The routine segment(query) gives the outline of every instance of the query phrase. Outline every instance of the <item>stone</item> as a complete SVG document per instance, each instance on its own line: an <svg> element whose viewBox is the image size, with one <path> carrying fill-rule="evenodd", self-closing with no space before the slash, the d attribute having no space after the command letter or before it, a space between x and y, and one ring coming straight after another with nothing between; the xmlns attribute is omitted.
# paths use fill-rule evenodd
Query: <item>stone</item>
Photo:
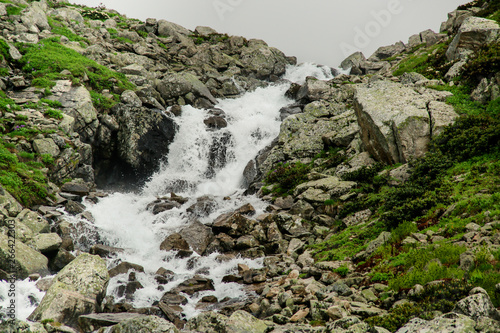
<svg viewBox="0 0 500 333"><path fill-rule="evenodd" d="M195 221L187 227L182 229L179 233L186 241L193 250L202 256L204 254L208 246L214 241L215 237L213 233L211 228L205 225L198 221Z"/></svg>
<svg viewBox="0 0 500 333"><path fill-rule="evenodd" d="M299 196L305 192L310 191L310 196L304 196L305 199L309 201L317 201L322 203L326 200L331 199L331 197L339 197L347 193L356 186L356 182L347 181L343 181L338 178L333 176L303 183L297 186L294 192L294 196ZM315 195L319 195L318 199L314 199ZM313 189L317 191L312 192ZM327 199L323 199L324 196ZM323 195L321 193L325 193Z"/></svg>
<svg viewBox="0 0 500 333"><path fill-rule="evenodd" d="M160 250L168 251L175 250L186 250L184 251L190 250L190 246L182 236L182 235L178 233L174 233L165 238L165 239L160 245Z"/></svg>
<svg viewBox="0 0 500 333"><path fill-rule="evenodd" d="M198 332L211 333L223 333L227 332L226 330L228 317L222 314L210 311L204 312L199 315L188 320L185 327L187 329Z"/></svg>
<svg viewBox="0 0 500 333"><path fill-rule="evenodd" d="M377 249L390 239L392 233L384 231L374 240L369 243L366 250L367 253L370 254L374 253Z"/></svg>
<svg viewBox="0 0 500 333"><path fill-rule="evenodd" d="M57 157L60 153L60 149L59 148L51 138L45 138L41 139L37 139L33 140L33 148L37 153L41 155L43 154L47 154L53 157Z"/></svg>
<svg viewBox="0 0 500 333"><path fill-rule="evenodd" d="M124 249L115 247L111 247L106 245L100 244L96 244L91 247L89 251L90 254L97 255L103 258L111 257L119 253L124 251Z"/></svg>
<svg viewBox="0 0 500 333"><path fill-rule="evenodd" d="M291 322L298 322L303 321L308 314L309 314L310 310L309 308L305 308L307 309L302 309L297 311L290 319Z"/></svg>
<svg viewBox="0 0 500 333"><path fill-rule="evenodd" d="M140 265L127 262L122 262L110 270L109 271L109 277L111 278L116 276L120 274L128 273L131 269L137 272L144 272L144 268Z"/></svg>
<svg viewBox="0 0 500 333"><path fill-rule="evenodd" d="M95 312L98 308L104 296L109 279L109 276L105 261L99 257L88 254L81 254L56 275L51 286L34 312L30 315L28 319L34 321L41 321L47 319L52 319L66 325L73 327L77 327L78 316Z"/></svg>
<svg viewBox="0 0 500 333"><path fill-rule="evenodd" d="M458 302L453 309L452 312L465 315L475 320L482 316L491 318L496 320L500 320L500 315L499 311L495 308L490 299L487 293L477 293L463 299Z"/></svg>
<svg viewBox="0 0 500 333"><path fill-rule="evenodd" d="M45 12L47 8L45 3L40 3L36 2L30 4L27 11L25 11L21 17L22 24L31 31L37 33L44 30L52 30L47 20L47 16Z"/></svg>
<svg viewBox="0 0 500 333"><path fill-rule="evenodd" d="M287 64L289 63L285 55L279 50L275 48L267 46L265 43L250 43L249 41L248 47L243 48L241 54L240 61L244 67L244 72L249 72L250 75L258 79L268 79L274 76L279 77L285 73Z"/></svg>
<svg viewBox="0 0 500 333"><path fill-rule="evenodd" d="M227 122L223 117L219 116L212 116L204 120L204 124L209 128L214 129L218 129L227 127Z"/></svg>
<svg viewBox="0 0 500 333"><path fill-rule="evenodd" d="M64 249L60 248L57 252L56 256L52 258L49 262L49 268L53 271L58 271L62 270L62 269L76 258L72 253Z"/></svg>
<svg viewBox="0 0 500 333"><path fill-rule="evenodd" d="M133 318L142 317L146 317L146 315L135 313L96 313L94 314L83 315L78 318L79 327L82 331L86 332L90 332L97 331L99 328L112 326Z"/></svg>
<svg viewBox="0 0 500 333"><path fill-rule="evenodd" d="M425 90L423 94L398 83L387 81L377 81L371 83L359 85L356 89L354 106L361 130L361 138L369 153L377 160L388 164L405 163L412 157L421 157L428 149L427 145L434 134L436 124L439 130L446 123L452 123L457 116L453 108L448 105L435 105L434 110L439 120L435 124L431 119L433 115L432 110L427 106L432 102L438 102L432 92Z"/></svg>
<svg viewBox="0 0 500 333"><path fill-rule="evenodd" d="M372 214L371 209L367 209L362 211L357 212L353 215L347 217L342 220L342 221L347 227L352 226L360 224L365 223L368 221Z"/></svg>
<svg viewBox="0 0 500 333"><path fill-rule="evenodd" d="M131 105L133 107L140 107L142 106L142 102L140 98L134 93L136 92L129 90L127 90L123 92L120 97L120 100L122 103Z"/></svg>
<svg viewBox="0 0 500 333"><path fill-rule="evenodd" d="M33 244L34 249L44 254L52 252L58 250L62 244L62 240L60 236L56 233L44 233L42 234L37 234L31 242L32 246Z"/></svg>
<svg viewBox="0 0 500 333"><path fill-rule="evenodd" d="M157 91L161 93L162 98L166 100L183 96L191 92L196 96L205 98L211 102L214 106L217 102L206 86L195 76L191 74L187 73L169 73L165 78L157 83Z"/></svg>
<svg viewBox="0 0 500 333"><path fill-rule="evenodd" d="M245 216L241 214L237 213L227 213L223 214L216 218L213 224L213 229L215 233L219 233L223 232L233 237L239 237L246 234L250 233L257 221L252 220Z"/></svg>
<svg viewBox="0 0 500 333"><path fill-rule="evenodd" d="M401 42L398 42L393 45L380 47L372 54L368 60L369 61L378 61L383 60L387 58L395 56L397 54L403 53L406 49L405 45Z"/></svg>
<svg viewBox="0 0 500 333"><path fill-rule="evenodd" d="M431 332L442 332L465 333L476 333L474 320L466 316L453 313L449 313L438 317L430 321L428 321L418 318L411 319L408 323L395 332L398 333L408 333Z"/></svg>
<svg viewBox="0 0 500 333"><path fill-rule="evenodd" d="M336 123L337 127L334 131L327 133L322 136L322 140L326 147L347 147L352 142L355 137L359 132L359 127L357 121L355 112L351 110L342 113L332 118L331 117L331 121Z"/></svg>
<svg viewBox="0 0 500 333"><path fill-rule="evenodd" d="M268 325L263 321L256 318L249 313L241 310L237 310L227 319L226 324L226 333L264 333L268 331Z"/></svg>
<svg viewBox="0 0 500 333"><path fill-rule="evenodd" d="M80 182L75 182L71 181L73 182L68 182L62 185L61 190L61 191L73 194L80 196L85 196L89 194L90 190L90 189L86 184L78 183Z"/></svg>
<svg viewBox="0 0 500 333"><path fill-rule="evenodd" d="M360 64L366 61L366 59L362 52L356 52L354 53L343 60L340 66L343 70L347 70L350 69L351 73L351 74L356 75L362 74L359 68Z"/></svg>
<svg viewBox="0 0 500 333"><path fill-rule="evenodd" d="M173 291L178 292L182 292L187 294L191 296L198 292L208 290L215 290L213 285L213 281L207 278L205 278L199 275L195 275L194 277L184 281L177 286Z"/></svg>
<svg viewBox="0 0 500 333"><path fill-rule="evenodd" d="M179 333L179 331L173 324L162 318L152 315L147 316L137 316L123 321L118 324L106 329L106 333L135 333L139 332L158 333Z"/></svg>
<svg viewBox="0 0 500 333"><path fill-rule="evenodd" d="M30 275L36 273L44 276L49 274L48 265L48 259L39 252L24 244L20 241L16 241L14 249L12 249L13 239L6 236L7 235L0 234L0 269L8 272L12 271L10 264L15 264L17 269L17 278L24 279ZM16 251L12 262L11 260L12 256L12 250Z"/></svg>
<svg viewBox="0 0 500 333"><path fill-rule="evenodd" d="M446 52L446 56L449 61L461 59L479 49L483 45L497 41L500 36L500 27L498 23L492 20L471 16L464 20L463 24L459 28L458 32L449 46Z"/></svg>
<svg viewBox="0 0 500 333"><path fill-rule="evenodd" d="M23 208L19 202L6 190L1 186L0 187L0 209L2 210L6 210L9 216L12 217L16 217L22 210L23 212Z"/></svg>

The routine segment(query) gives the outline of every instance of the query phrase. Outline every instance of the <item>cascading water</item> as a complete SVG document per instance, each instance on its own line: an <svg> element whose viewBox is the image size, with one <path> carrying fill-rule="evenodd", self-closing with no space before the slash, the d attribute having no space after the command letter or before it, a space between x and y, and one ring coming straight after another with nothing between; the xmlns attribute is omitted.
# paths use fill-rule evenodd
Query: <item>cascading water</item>
<svg viewBox="0 0 500 333"><path fill-rule="evenodd" d="M165 162L157 173L152 176L140 193L113 193L94 204L87 202L87 209L94 218L93 222L81 218L67 217L76 227L75 244L85 250L95 242L125 249L107 262L109 269L124 261L144 266L144 272L136 272L136 278L143 287L126 300L136 307L148 307L161 298L164 293L197 273L213 280L215 291L206 291L195 294L182 309L188 318L198 313L194 306L204 295L214 295L220 300L225 298L238 299L246 296L246 292L241 285L234 283L221 283L224 275L235 273L237 263L243 263L252 268L262 267L262 261L238 258L221 261L217 252L203 257L194 252L188 258L180 258L172 251L160 251L160 244L169 235L189 225L195 220L208 224L221 214L234 210L247 203L253 205L259 215L267 205L254 196L243 196L242 179L245 166L262 149L269 145L280 132L280 109L292 102L283 95L290 86L289 81L303 83L306 76L315 76L319 79L332 79L331 69L310 64L289 67L283 82L243 94L240 98L219 100L216 107L224 112L227 127L214 130L205 125L204 120L213 115L214 111L201 110L188 106L182 107L182 115L176 118L179 129ZM155 215L148 208L148 204L172 192L189 200L186 204ZM106 294L114 296L114 302L124 301L127 296L123 292L123 287L128 281L128 274L121 274L111 278ZM185 210L205 195L210 201L212 208L207 214L195 215ZM175 273L173 280L161 286L155 279L155 273L161 266Z"/></svg>

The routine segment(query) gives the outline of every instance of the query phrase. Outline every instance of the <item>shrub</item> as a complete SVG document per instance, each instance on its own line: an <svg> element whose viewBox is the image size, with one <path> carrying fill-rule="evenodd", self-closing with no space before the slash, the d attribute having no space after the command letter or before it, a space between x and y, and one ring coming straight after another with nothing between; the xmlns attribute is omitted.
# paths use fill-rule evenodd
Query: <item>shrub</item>
<svg viewBox="0 0 500 333"><path fill-rule="evenodd" d="M285 195L290 193L296 186L302 183L307 181L307 173L311 170L311 165L300 163L302 162L288 163L279 162L274 168L274 169L268 172L264 180L266 184L278 184L273 189L274 193Z"/></svg>
<svg viewBox="0 0 500 333"><path fill-rule="evenodd" d="M51 118L59 119L63 119L63 113L59 110L57 110L49 108L44 111L44 113L45 115Z"/></svg>
<svg viewBox="0 0 500 333"><path fill-rule="evenodd" d="M470 57L468 62L464 67L463 78L469 82L474 86L478 84L482 78L489 78L495 74L500 71L500 45L497 43L492 43L483 46Z"/></svg>

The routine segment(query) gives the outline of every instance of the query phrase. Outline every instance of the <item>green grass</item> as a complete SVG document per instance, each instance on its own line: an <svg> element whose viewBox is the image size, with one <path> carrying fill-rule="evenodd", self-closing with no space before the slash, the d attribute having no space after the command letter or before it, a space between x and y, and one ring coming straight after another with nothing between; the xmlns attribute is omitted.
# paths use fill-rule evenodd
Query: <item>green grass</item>
<svg viewBox="0 0 500 333"><path fill-rule="evenodd" d="M54 34L63 36L67 37L70 41L83 42L87 44L89 44L89 43L88 39L82 37L76 34L70 29L66 27L64 23L56 19L49 16L48 17L48 22L51 27L51 32Z"/></svg>
<svg viewBox="0 0 500 333"><path fill-rule="evenodd" d="M267 185L274 184L272 192L279 195L287 195L291 193L296 186L307 181L307 174L312 168L311 164L304 164L300 162L292 163L287 163L279 162L274 166L273 170L269 171L265 177L264 181Z"/></svg>
<svg viewBox="0 0 500 333"><path fill-rule="evenodd" d="M411 52L409 56L401 61L397 69L393 73L394 76L399 76L406 72L416 72L421 74L430 79L442 79L452 65L454 64L447 61L445 54L449 44L449 42L445 42L421 49L417 52Z"/></svg>
<svg viewBox="0 0 500 333"><path fill-rule="evenodd" d="M63 119L63 113L59 110L54 109L50 108L47 108L44 112L44 114L50 118L59 119L59 120Z"/></svg>
<svg viewBox="0 0 500 333"><path fill-rule="evenodd" d="M6 7L7 15L19 15L26 6L27 5L11 5Z"/></svg>
<svg viewBox="0 0 500 333"><path fill-rule="evenodd" d="M20 161L17 156L6 147L4 142L0 140L0 184L18 200L22 205L30 207L36 204L43 203L48 196L47 188L47 179L39 169L28 164ZM31 159L34 157L25 153L20 154L22 159Z"/></svg>
<svg viewBox="0 0 500 333"><path fill-rule="evenodd" d="M70 71L73 77L77 79L82 78L86 74L89 79L88 84L92 90L99 91L106 89L111 89L116 85L121 88L126 89L133 89L134 85L129 82L123 74L111 70L81 55L77 52L60 44L57 38L45 39L34 45L21 45L20 50L23 56L20 62L24 71L31 74L36 79L42 79L37 82L39 86L48 84L47 80L56 80L61 78L60 72L64 70Z"/></svg>

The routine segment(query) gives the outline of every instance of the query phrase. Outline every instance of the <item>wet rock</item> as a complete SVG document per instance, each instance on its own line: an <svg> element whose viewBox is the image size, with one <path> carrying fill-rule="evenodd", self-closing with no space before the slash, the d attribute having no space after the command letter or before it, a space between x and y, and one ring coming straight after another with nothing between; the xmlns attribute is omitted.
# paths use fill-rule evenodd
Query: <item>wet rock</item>
<svg viewBox="0 0 500 333"><path fill-rule="evenodd" d="M211 290L215 290L212 280L198 275L196 275L192 278L186 280L177 286L174 290L176 292L183 292L191 296L200 291Z"/></svg>
<svg viewBox="0 0 500 333"><path fill-rule="evenodd" d="M214 129L218 129L227 127L227 122L223 117L219 116L212 116L204 120L204 124L209 128Z"/></svg>
<svg viewBox="0 0 500 333"><path fill-rule="evenodd" d="M202 196L204 197L197 198L197 202L188 208L186 211L191 214L198 216L206 216L213 212L217 208L217 204L214 198L210 196Z"/></svg>
<svg viewBox="0 0 500 333"><path fill-rule="evenodd" d="M170 73L165 78L158 82L156 87L163 99L167 100L185 95L192 92L195 96L206 98L213 105L217 104L216 100L205 85L194 75L187 73Z"/></svg>
<svg viewBox="0 0 500 333"><path fill-rule="evenodd" d="M122 262L115 267L109 270L109 274L110 278L111 278L120 274L122 274L126 273L130 270L134 270L137 272L144 272L144 268L140 265L135 264L127 262Z"/></svg>
<svg viewBox="0 0 500 333"><path fill-rule="evenodd" d="M168 251L175 250L190 250L189 244L186 241L182 235L178 233L175 233L170 235L162 242L160 246L160 250Z"/></svg>
<svg viewBox="0 0 500 333"><path fill-rule="evenodd" d="M255 208L250 204L248 203L244 205L235 210L234 213L238 213L244 215L251 216L255 214L256 212Z"/></svg>
<svg viewBox="0 0 500 333"><path fill-rule="evenodd" d="M192 249L201 255L205 254L207 248L213 241L215 237L213 233L211 228L205 225L198 221L194 221L192 224L187 227L182 229L179 233L187 242Z"/></svg>
<svg viewBox="0 0 500 333"><path fill-rule="evenodd" d="M241 214L237 213L228 213L220 215L214 222L213 227L214 232L219 233L225 233L229 235L229 236L238 237L249 233L257 222L248 218Z"/></svg>
<svg viewBox="0 0 500 333"><path fill-rule="evenodd" d="M124 251L124 249L115 247L111 247L106 245L100 244L96 244L91 247L89 251L90 254L97 255L103 258L110 257L114 256L115 255Z"/></svg>
<svg viewBox="0 0 500 333"><path fill-rule="evenodd" d="M39 305L33 313L29 316L29 320L36 321L40 321L46 319L51 319L72 327L76 327L79 316L96 311L104 296L109 277L104 260L97 256L93 256L88 254L81 254L56 275L52 284Z"/></svg>
<svg viewBox="0 0 500 333"><path fill-rule="evenodd" d="M85 210L85 206L82 204L78 202L70 200L68 200L65 205L65 209L69 214L73 215L77 215L83 213Z"/></svg>
<svg viewBox="0 0 500 333"><path fill-rule="evenodd" d="M57 272L61 270L67 265L73 261L76 257L70 252L64 249L59 249L55 257L51 258L49 262L49 267L52 271Z"/></svg>

